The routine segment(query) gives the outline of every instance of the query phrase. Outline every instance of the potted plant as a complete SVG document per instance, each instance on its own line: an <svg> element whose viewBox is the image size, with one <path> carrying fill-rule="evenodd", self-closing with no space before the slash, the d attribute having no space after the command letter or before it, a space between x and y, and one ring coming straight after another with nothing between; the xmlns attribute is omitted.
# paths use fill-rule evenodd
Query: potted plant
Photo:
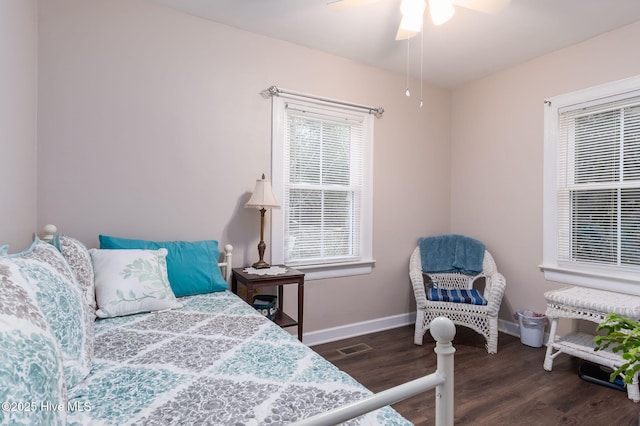
<svg viewBox="0 0 640 426"><path fill-rule="evenodd" d="M613 352L620 354L625 362L610 375L610 381L613 382L618 375L623 375L623 381L626 385L632 383L634 374L640 370L640 323L636 321L621 316L617 314L611 313L598 325L597 330L604 330L606 334L595 336L594 340L596 345L595 350L603 350L610 347Z"/></svg>

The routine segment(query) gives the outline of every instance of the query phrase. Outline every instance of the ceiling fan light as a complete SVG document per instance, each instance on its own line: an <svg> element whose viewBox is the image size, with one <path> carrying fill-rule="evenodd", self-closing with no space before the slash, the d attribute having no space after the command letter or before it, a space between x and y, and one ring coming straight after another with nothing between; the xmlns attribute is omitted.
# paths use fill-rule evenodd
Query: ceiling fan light
<svg viewBox="0 0 640 426"><path fill-rule="evenodd" d="M416 33L422 31L423 17L426 5L424 0L403 0L400 7L402 18L400 25L400 29L407 31Z"/></svg>
<svg viewBox="0 0 640 426"><path fill-rule="evenodd" d="M429 5L431 18L434 25L440 25L448 21L455 14L455 10L450 0L429 0Z"/></svg>

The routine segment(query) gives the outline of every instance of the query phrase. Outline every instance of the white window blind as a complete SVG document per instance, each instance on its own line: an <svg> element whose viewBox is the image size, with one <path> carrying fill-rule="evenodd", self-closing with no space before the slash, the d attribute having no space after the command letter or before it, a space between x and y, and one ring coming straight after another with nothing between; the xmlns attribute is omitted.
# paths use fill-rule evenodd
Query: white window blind
<svg viewBox="0 0 640 426"><path fill-rule="evenodd" d="M319 267L325 269L333 267L343 269L342 273L334 274L330 276L349 275L368 272L372 263L371 248L372 121L370 114L338 106L281 97L274 99L274 164L273 181L275 194L282 198L283 209L274 218L274 255L276 260L301 269ZM345 265L355 265L360 263L370 264L366 270L344 271Z"/></svg>
<svg viewBox="0 0 640 426"><path fill-rule="evenodd" d="M358 259L360 254L360 217L363 186L363 121L349 117L336 117L335 113L329 115L321 111L311 111L303 106L287 103L285 107L285 125L284 202L288 207L285 220L286 247L285 263L293 265L300 263L321 263L352 261Z"/></svg>
<svg viewBox="0 0 640 426"><path fill-rule="evenodd" d="M578 262L600 265L640 268L640 97L633 97L588 107L568 108L560 111L559 126L560 168L558 172L559 260L567 262Z"/></svg>
<svg viewBox="0 0 640 426"><path fill-rule="evenodd" d="M544 228L543 261L540 266L548 280L576 285L640 295L640 75L555 97L545 102L544 187Z"/></svg>

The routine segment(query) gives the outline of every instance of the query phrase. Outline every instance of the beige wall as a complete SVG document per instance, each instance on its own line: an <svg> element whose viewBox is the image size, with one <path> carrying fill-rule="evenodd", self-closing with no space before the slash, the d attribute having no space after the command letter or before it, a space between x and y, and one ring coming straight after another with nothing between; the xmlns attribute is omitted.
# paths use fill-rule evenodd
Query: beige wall
<svg viewBox="0 0 640 426"><path fill-rule="evenodd" d="M21 251L30 243L36 220L36 138L37 68L37 0L0 0L0 192L2 201L0 205L0 244L11 244L11 251Z"/></svg>
<svg viewBox="0 0 640 426"><path fill-rule="evenodd" d="M38 227L50 222L94 247L99 233L154 239L188 239L215 238L235 245L235 267L255 260L258 229L258 215L242 207L261 172L270 173L270 103L258 94L270 85L323 96L385 107L385 116L375 122L374 255L378 262L372 275L306 283L306 332L410 312L414 308L407 273L408 257L419 236L449 231L468 234L485 241L509 281L501 318L510 322L513 311L524 308L544 310L543 292L558 285L546 282L537 266L542 256L542 171L543 100L548 97L640 73L640 60L633 42L640 37L640 22L488 77L450 92L427 86L425 110L416 109L416 100L404 98L404 77L299 46L247 33L137 0L41 0L38 47L33 39L35 28L20 36L29 53L38 50ZM19 228L0 222L1 241L27 242L33 223L33 130L27 124L20 143L2 144L22 155L18 169L0 171L5 176L21 172L19 196L9 186L0 187L1 197L15 200L21 210L8 219L20 224ZM25 92L35 96L35 86L27 76ZM2 99L0 121L9 115ZM22 120L36 120L27 107ZM26 61L22 70L35 73ZM2 71L0 85L9 82Z"/></svg>
<svg viewBox="0 0 640 426"><path fill-rule="evenodd" d="M543 292L559 287L557 283L546 282L537 265L542 261L543 101L549 97L640 74L640 59L637 42L640 38L640 22L547 55L459 88L453 92L451 154L452 160L451 231L475 235L486 242L489 250L493 252L500 270L507 278L507 289L501 317L509 321L515 310L529 308L544 312L545 306Z"/></svg>
<svg viewBox="0 0 640 426"><path fill-rule="evenodd" d="M261 172L270 173L270 101L262 98L259 92L271 85L316 95L384 107L384 117L375 121L374 254L377 264L371 275L306 283L305 332L410 312L414 307L408 276L408 258L419 236L449 231L449 174L450 92L432 87L425 87L426 108L418 110L418 100L404 97L404 77L282 41L266 38L136 0L44 0L40 2L39 76L39 139L38 226L51 222L93 247L99 233L154 239L192 239L215 238L235 246L234 266L241 266L256 260L259 225L257 211L242 207Z"/></svg>

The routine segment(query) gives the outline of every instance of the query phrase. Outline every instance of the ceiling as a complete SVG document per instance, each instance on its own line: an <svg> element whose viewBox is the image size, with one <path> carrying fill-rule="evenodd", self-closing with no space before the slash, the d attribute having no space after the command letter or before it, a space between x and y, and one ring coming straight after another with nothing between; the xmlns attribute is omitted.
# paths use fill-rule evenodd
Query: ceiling
<svg viewBox="0 0 640 426"><path fill-rule="evenodd" d="M191 14L245 30L341 56L405 75L408 69L413 77L420 78L422 72L424 81L445 88L452 88L550 52L640 20L640 0L513 0L509 6L498 14L490 15L456 7L456 13L450 21L438 27L434 26L426 14L423 34L406 41L396 41L395 36L400 19L399 0L380 0L355 8L336 11L326 7L326 0L148 0ZM419 52L423 45L423 63Z"/></svg>

